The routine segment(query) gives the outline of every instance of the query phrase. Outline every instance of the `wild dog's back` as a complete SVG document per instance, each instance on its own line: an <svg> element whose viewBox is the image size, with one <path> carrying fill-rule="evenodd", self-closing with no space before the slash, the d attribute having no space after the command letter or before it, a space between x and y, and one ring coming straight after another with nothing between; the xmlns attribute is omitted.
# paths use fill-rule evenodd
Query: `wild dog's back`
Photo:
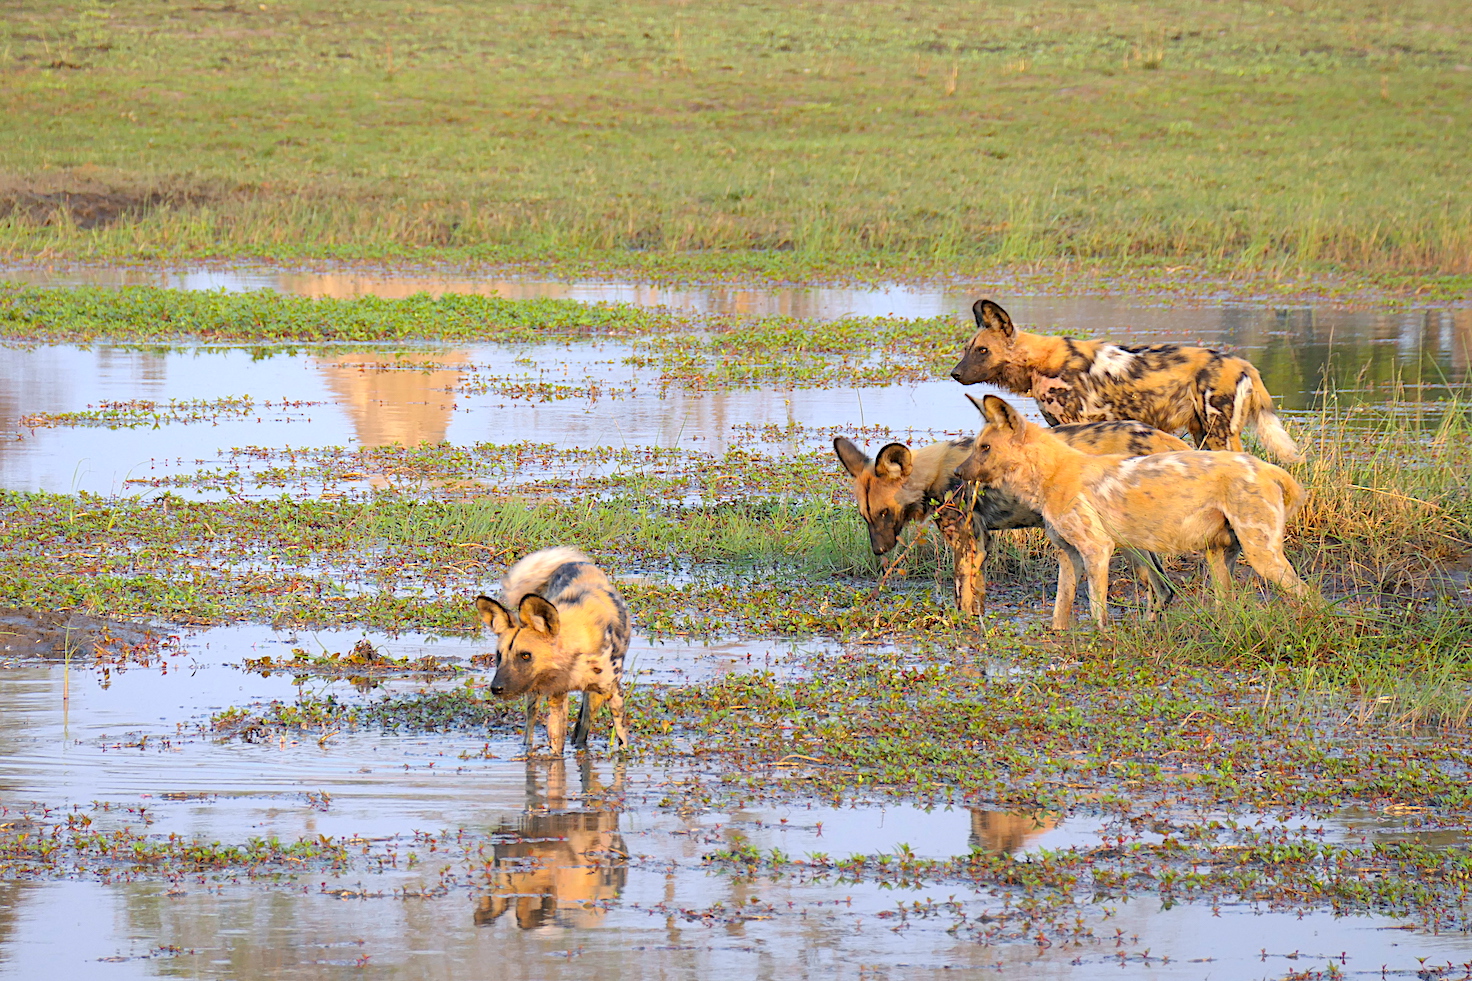
<svg viewBox="0 0 1472 981"><path fill-rule="evenodd" d="M562 566L575 563L585 563L597 569L590 557L577 548L566 546L560 546L540 550L529 554L513 565L502 582L502 602L509 610L516 610L525 596L540 593L556 604L556 600L546 594L552 575Z"/></svg>
<svg viewBox="0 0 1472 981"><path fill-rule="evenodd" d="M1119 420L1107 422L1071 424L1055 427L1049 431L1076 449L1094 455L1107 455L1116 454L1134 457L1160 453L1191 450L1190 445L1178 437L1142 422L1131 420Z"/></svg>

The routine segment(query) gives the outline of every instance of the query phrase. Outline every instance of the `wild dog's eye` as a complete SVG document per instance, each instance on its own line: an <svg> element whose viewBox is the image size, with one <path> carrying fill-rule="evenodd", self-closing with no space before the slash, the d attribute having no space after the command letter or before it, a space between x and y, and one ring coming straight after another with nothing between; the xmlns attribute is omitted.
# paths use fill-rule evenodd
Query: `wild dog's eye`
<svg viewBox="0 0 1472 981"><path fill-rule="evenodd" d="M522 651L519 656L523 660L532 660L532 654L526 651Z"/></svg>
<svg viewBox="0 0 1472 981"><path fill-rule="evenodd" d="M978 354L985 355L989 353L988 348L984 347L980 347L976 349Z"/></svg>
<svg viewBox="0 0 1472 981"><path fill-rule="evenodd" d="M978 448L981 453L989 452L990 448L990 444L980 444Z"/></svg>

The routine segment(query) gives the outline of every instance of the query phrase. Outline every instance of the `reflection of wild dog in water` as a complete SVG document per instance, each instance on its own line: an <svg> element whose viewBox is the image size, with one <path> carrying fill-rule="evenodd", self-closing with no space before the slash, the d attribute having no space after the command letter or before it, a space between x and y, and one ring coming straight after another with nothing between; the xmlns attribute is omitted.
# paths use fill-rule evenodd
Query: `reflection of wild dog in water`
<svg viewBox="0 0 1472 981"><path fill-rule="evenodd" d="M548 767L546 795L514 824L502 823L493 846L493 864L487 868L489 893L481 897L473 914L475 925L490 925L511 909L521 930L545 926L592 927L602 923L609 903L618 897L627 881L627 850L619 831L619 811L608 809L567 810L565 761L560 758L541 764L528 763L529 800L537 800L535 765ZM582 793L585 808L590 798L605 791L620 792L621 774L615 771L615 786L603 789L586 758L582 757Z"/></svg>
<svg viewBox="0 0 1472 981"><path fill-rule="evenodd" d="M953 471L970 456L973 440L965 438L935 443L912 452L900 442L886 445L872 461L848 439L839 436L834 442L835 454L854 480L852 491L870 533L871 549L881 556L893 548L907 523L933 517L953 553L957 608L976 614L983 612L986 592L983 565L989 547L989 531L1043 526L1041 516L1018 498L996 487L969 488ZM1182 440L1137 422L1124 421L1066 426L1053 430L1058 436L1084 452L1135 455L1188 449ZM1174 591L1153 556L1129 557L1146 573L1161 604L1168 603Z"/></svg>
<svg viewBox="0 0 1472 981"><path fill-rule="evenodd" d="M1101 629L1107 622L1106 596L1109 558L1116 545L1169 553L1204 549L1218 594L1225 593L1237 555L1241 553L1258 573L1296 598L1309 597L1312 588L1299 578L1284 554L1285 523L1303 502L1303 490L1287 471L1244 453L1189 451L1130 458L1122 455L1093 456L1079 452L1046 429L1025 421L1012 406L994 395L972 401L988 421L958 473L966 479L999 485L1041 511L1049 535L1062 554L1052 627L1060 631L1070 625L1077 581L1087 572L1091 610Z"/></svg>
<svg viewBox="0 0 1472 981"><path fill-rule="evenodd" d="M537 702L545 695L549 701L547 732L552 754L561 756L567 720L567 694L572 691L584 692L573 740L575 748L585 749L594 714L606 701L613 717L615 746L626 746L628 742L620 683L624 657L631 638L626 604L605 573L578 549L562 547L537 551L517 562L503 579L501 603L480 595L475 602L482 619L498 636L497 668L490 687L493 694L506 699L526 694L525 748L532 750Z"/></svg>
<svg viewBox="0 0 1472 981"><path fill-rule="evenodd" d="M968 842L973 851L987 854L1004 855L1010 854L1058 825L1058 818L1046 815L984 810L977 808L967 808L970 812L971 826Z"/></svg>
<svg viewBox="0 0 1472 981"><path fill-rule="evenodd" d="M1241 433L1244 425L1252 425L1271 454L1287 462L1300 462L1303 456L1280 423L1257 369L1249 361L1205 348L1172 344L1126 347L1098 341L1032 334L1016 330L1005 309L985 298L974 305L973 312L979 329L951 374L960 384L990 383L1020 395L1032 396L1049 425L1132 418L1169 432L1189 431L1202 449L1242 451Z"/></svg>

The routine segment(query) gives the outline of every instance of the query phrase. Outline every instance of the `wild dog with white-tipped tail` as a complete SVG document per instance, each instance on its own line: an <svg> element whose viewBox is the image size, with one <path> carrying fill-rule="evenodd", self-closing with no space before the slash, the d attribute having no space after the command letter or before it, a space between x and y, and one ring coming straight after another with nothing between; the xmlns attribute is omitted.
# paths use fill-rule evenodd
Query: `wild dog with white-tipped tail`
<svg viewBox="0 0 1472 981"><path fill-rule="evenodd" d="M613 719L612 747L627 747L628 735L621 684L623 664L631 638L627 605L607 575L581 551L566 546L535 551L512 566L503 581L500 602L481 595L474 602L481 618L498 636L496 668L490 687L492 694L504 699L526 696L525 751L532 753L538 704L544 697L549 705L546 727L551 755L562 756L567 723L567 694L578 690L584 694L573 736L574 748L585 749L596 711L607 703Z"/></svg>
<svg viewBox="0 0 1472 981"><path fill-rule="evenodd" d="M1189 431L1201 449L1242 452L1241 432L1249 424L1271 454L1284 462L1299 462L1304 458L1274 411L1272 399L1255 367L1246 360L1207 348L1170 343L1128 347L1100 341L1033 334L1016 329L1005 309L985 298L972 307L978 329L951 375L962 384L988 383L1033 399L1050 425L1133 419L1168 432Z"/></svg>

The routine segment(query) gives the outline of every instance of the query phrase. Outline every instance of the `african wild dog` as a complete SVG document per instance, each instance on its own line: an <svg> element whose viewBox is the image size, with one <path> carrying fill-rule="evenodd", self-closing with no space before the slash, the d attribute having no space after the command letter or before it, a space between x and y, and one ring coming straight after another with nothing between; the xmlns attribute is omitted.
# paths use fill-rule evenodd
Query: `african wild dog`
<svg viewBox="0 0 1472 981"><path fill-rule="evenodd" d="M994 486L968 487L953 471L970 456L973 440L965 438L931 444L913 452L901 443L886 444L873 461L845 437L834 438L835 453L853 479L852 492L868 527L873 554L881 556L893 548L907 523L932 516L953 553L956 603L960 610L980 615L984 610L986 588L983 571L991 531L1042 526L1042 516L1017 498ZM1189 449L1183 441L1139 422L1122 421L1064 426L1054 430L1065 441L1086 452L1135 455ZM1168 603L1174 591L1154 556L1131 556L1131 561L1149 577L1152 590L1161 603Z"/></svg>
<svg viewBox="0 0 1472 981"><path fill-rule="evenodd" d="M951 375L964 386L984 381L1020 395L1031 395L1049 425L1132 418L1169 432L1189 431L1202 449L1242 451L1241 433L1244 425L1254 425L1262 442L1274 456L1291 463L1304 459L1278 418L1257 369L1246 360L1206 348L1173 344L1125 347L1101 341L1039 335L1016 330L1006 310L984 298L972 307L978 330Z"/></svg>
<svg viewBox="0 0 1472 981"><path fill-rule="evenodd" d="M1076 450L1044 428L1027 422L1005 400L989 395L982 401L971 399L987 422L959 472L962 477L1000 486L1040 510L1049 536L1060 551L1059 581L1052 624L1056 631L1070 626L1077 581L1087 572L1091 612L1101 629L1107 622L1106 596L1109 559L1116 545L1169 553L1204 549L1219 598L1226 592L1239 551L1257 572L1296 598L1308 598L1313 591L1296 573L1283 552L1286 521L1301 505L1304 491L1287 471L1244 453L1191 451L1132 457L1121 455L1092 456Z"/></svg>
<svg viewBox="0 0 1472 981"><path fill-rule="evenodd" d="M503 581L501 602L479 595L474 603L482 619L498 635L497 668L489 688L493 694L506 699L526 695L525 747L530 754L533 747L537 704L544 695L549 702L547 733L552 755L561 756L567 721L567 693L574 691L584 692L573 738L574 748L585 748L595 713L606 701L613 717L615 747L629 744L621 688L621 672L631 636L626 604L605 573L577 548L559 547L534 552L513 565Z"/></svg>

